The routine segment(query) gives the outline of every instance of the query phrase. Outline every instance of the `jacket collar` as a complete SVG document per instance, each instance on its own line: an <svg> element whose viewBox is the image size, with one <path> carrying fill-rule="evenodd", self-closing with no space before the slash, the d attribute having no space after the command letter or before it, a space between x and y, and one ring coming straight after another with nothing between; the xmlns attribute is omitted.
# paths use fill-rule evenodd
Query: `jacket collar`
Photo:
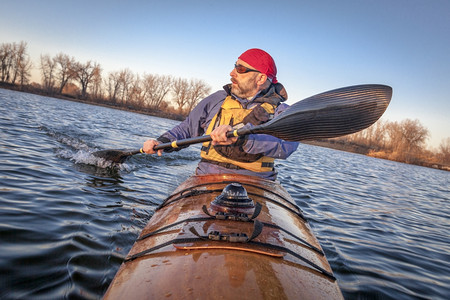
<svg viewBox="0 0 450 300"><path fill-rule="evenodd" d="M282 102L286 101L288 97L286 91L284 87L280 82L275 84L271 84L267 89L260 91L251 102L262 103L267 103L278 106ZM241 99L231 93L231 84L228 84L223 87L227 94L228 95L233 97L241 102L245 102L249 100Z"/></svg>

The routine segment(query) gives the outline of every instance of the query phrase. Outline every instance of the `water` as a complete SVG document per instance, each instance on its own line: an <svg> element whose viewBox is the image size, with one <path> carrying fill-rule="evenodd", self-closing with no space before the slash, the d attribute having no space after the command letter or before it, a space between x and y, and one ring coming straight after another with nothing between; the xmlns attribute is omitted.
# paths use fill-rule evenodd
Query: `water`
<svg viewBox="0 0 450 300"><path fill-rule="evenodd" d="M136 238L151 216L155 208L164 198L193 172L198 161L199 146L195 146L161 157L136 155L117 169L90 154L100 149L138 149L148 137L156 137L178 122L128 112L0 89L0 299L97 299L101 298ZM304 211L330 262L345 297L351 299L448 299L450 294L449 187L450 172L402 164L313 146L301 145L298 151L286 161L278 161L279 179Z"/></svg>

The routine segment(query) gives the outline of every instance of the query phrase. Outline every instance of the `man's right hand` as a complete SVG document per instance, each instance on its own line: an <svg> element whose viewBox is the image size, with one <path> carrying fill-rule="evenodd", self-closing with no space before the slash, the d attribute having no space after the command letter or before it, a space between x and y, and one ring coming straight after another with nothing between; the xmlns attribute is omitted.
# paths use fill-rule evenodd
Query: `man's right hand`
<svg viewBox="0 0 450 300"><path fill-rule="evenodd" d="M220 125L211 132L210 134L212 141L212 145L229 145L234 143L237 141L237 137L233 137L229 138L227 136L227 132L234 130L232 129L234 128L229 125Z"/></svg>
<svg viewBox="0 0 450 300"><path fill-rule="evenodd" d="M156 152L154 149L155 146L160 144L160 142L156 140L150 139L145 142L142 149L147 154L153 154L157 153L159 155L157 156L162 156L162 154L163 150L161 149Z"/></svg>

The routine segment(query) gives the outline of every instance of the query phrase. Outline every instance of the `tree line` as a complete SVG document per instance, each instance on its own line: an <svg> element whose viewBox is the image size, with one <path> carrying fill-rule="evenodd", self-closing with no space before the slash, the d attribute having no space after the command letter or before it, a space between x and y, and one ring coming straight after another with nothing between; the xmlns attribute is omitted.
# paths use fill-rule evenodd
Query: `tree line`
<svg viewBox="0 0 450 300"><path fill-rule="evenodd" d="M121 70L110 72L104 75L100 64L93 61L81 62L63 52L53 56L47 54L41 55L38 67L41 74L41 84L34 83L30 85L31 71L34 66L27 51L27 45L24 41L20 43L4 43L0 45L1 73L1 83L6 84L18 85L51 96L60 96L85 100L138 110L144 112L153 112L157 113L168 112L182 116L187 115L201 99L208 95L211 89L203 80L195 79L175 78L169 75L145 74L137 74L126 68Z"/></svg>
<svg viewBox="0 0 450 300"><path fill-rule="evenodd" d="M181 119L189 113L202 98L209 94L211 88L203 80L193 79L175 78L169 75L137 74L128 69L113 71L103 75L102 69L99 63L91 61L79 62L75 58L63 53L59 53L53 57L47 54L41 55L38 67L41 74L41 84L30 83L31 71L34 66L27 51L27 43L4 43L0 45L0 84L18 86L23 90L53 96L66 97L104 104L177 119ZM437 151L426 150L426 142L431 133L417 120L407 119L400 122L392 122L384 120L380 120L370 127L354 134L327 140L324 146L331 146L340 149L407 163L450 169L450 138L444 139L441 143Z"/></svg>
<svg viewBox="0 0 450 300"><path fill-rule="evenodd" d="M426 142L430 135L429 130L421 124L419 120L406 119L399 122L380 119L374 124L368 128L353 134L328 140L329 143L340 145L334 148L338 148L371 156L401 162L443 169L450 170L450 138L447 138L442 141L437 151L431 151L426 148Z"/></svg>

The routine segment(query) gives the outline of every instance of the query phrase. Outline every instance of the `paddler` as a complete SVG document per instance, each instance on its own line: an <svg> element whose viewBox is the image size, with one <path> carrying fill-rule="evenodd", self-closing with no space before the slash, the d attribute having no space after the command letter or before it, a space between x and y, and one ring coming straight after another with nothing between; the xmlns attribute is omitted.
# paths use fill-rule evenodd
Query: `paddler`
<svg viewBox="0 0 450 300"><path fill-rule="evenodd" d="M201 159L196 170L197 175L206 174L227 173L259 176L266 179L275 180L277 175L274 165L274 159L287 159L297 148L299 143L285 141L269 135L262 134L228 138L225 133L244 126L250 127L264 123L288 108L289 106L283 102L287 100L287 94L282 84L277 81L277 69L273 58L266 52L260 49L253 48L246 51L240 55L231 73L231 84L225 85L223 89L212 94L201 101L191 112L185 120L156 139L147 140L143 146L143 151L148 154L154 154L154 146L163 143L210 134L212 141L203 143L201 150ZM175 148L163 151L170 152L181 148ZM163 150L158 150L158 156L162 155Z"/></svg>

